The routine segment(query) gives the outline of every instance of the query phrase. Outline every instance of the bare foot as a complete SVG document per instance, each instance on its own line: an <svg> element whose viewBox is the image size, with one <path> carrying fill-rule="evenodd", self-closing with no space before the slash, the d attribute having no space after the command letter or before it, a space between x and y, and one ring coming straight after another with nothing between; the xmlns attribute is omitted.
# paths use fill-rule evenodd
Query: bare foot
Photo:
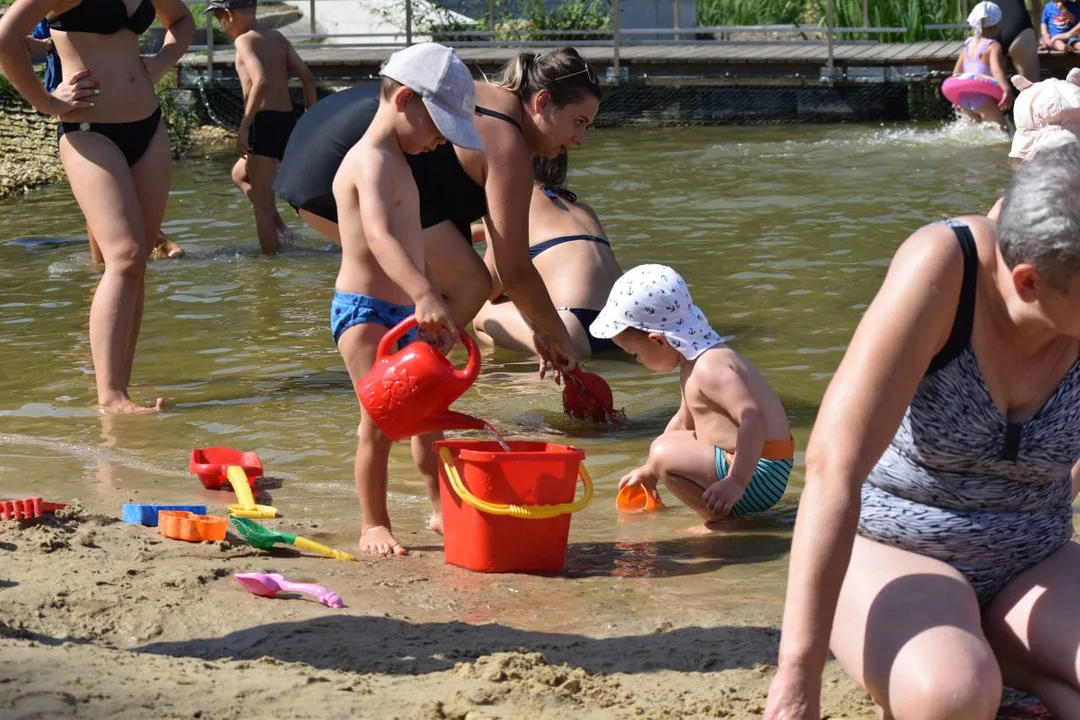
<svg viewBox="0 0 1080 720"><path fill-rule="evenodd" d="M406 555L408 551L392 534L386 526L379 525L363 529L360 537L359 546L361 553L368 554L386 555L390 554L399 555Z"/></svg>
<svg viewBox="0 0 1080 720"><path fill-rule="evenodd" d="M99 409L102 414L116 415L143 414L159 412L165 410L165 403L162 397L158 397L152 407L145 407L137 405L129 398L125 397L113 403L99 405Z"/></svg>
<svg viewBox="0 0 1080 720"><path fill-rule="evenodd" d="M728 523L723 519L718 521L709 521L702 524L685 529L681 533L690 536L705 536L714 534L722 531L727 528Z"/></svg>
<svg viewBox="0 0 1080 720"><path fill-rule="evenodd" d="M158 237L154 252L154 259L176 259L183 258L185 253L183 248L162 233Z"/></svg>
<svg viewBox="0 0 1080 720"><path fill-rule="evenodd" d="M443 535L443 520L441 512L433 512L429 522L429 528L440 536Z"/></svg>

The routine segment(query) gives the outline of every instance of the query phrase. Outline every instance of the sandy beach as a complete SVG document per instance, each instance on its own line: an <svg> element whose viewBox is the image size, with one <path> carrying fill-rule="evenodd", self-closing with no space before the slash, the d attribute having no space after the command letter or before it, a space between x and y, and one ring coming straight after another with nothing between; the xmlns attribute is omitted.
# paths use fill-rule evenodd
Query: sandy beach
<svg viewBox="0 0 1080 720"><path fill-rule="evenodd" d="M779 607L771 600L734 606L721 598L677 594L677 584L660 604L633 577L575 568L572 546L566 576L482 575L445 565L436 537L407 558L362 559L352 564L302 555L289 548L262 553L231 536L222 543L191 544L162 538L156 529L123 524L112 511L76 505L32 522L0 522L0 658L0 713L5 717L396 717L423 718L562 717L619 718L755 717L761 714L777 648ZM347 607L332 610L304 596L270 599L249 595L232 577L233 572L276 571L295 581L316 581L340 593ZM830 718L873 718L872 706L832 662L826 674L824 710ZM319 539L319 529L281 519L267 523Z"/></svg>

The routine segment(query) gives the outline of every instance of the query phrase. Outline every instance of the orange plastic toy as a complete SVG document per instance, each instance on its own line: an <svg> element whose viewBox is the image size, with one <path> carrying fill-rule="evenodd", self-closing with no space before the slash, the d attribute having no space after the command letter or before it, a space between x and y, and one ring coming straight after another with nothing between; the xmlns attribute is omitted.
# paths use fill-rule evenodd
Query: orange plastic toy
<svg viewBox="0 0 1080 720"><path fill-rule="evenodd" d="M260 459L255 452L246 452L230 448L218 447L192 449L189 464L189 472L196 475L207 490L217 490L230 487L227 477L228 466L238 466L242 468L248 480L249 486L254 486L255 478L263 477L263 467Z"/></svg>
<svg viewBox="0 0 1080 720"><path fill-rule="evenodd" d="M510 451L505 451L494 441L451 440L435 442L440 459L445 558L448 563L479 572L557 572L564 567L571 516L588 505L592 496L592 483L583 463L585 452L576 448L535 441L509 441ZM582 500L573 501L579 476L586 489Z"/></svg>
<svg viewBox="0 0 1080 720"><path fill-rule="evenodd" d="M159 511L158 518L160 533L167 538L195 542L217 541L224 540L226 533L227 523L226 519L212 516L198 515L189 512L177 511Z"/></svg>
<svg viewBox="0 0 1080 720"><path fill-rule="evenodd" d="M457 370L433 345L420 341L413 342L395 353L389 354L399 341L417 322L413 314L384 335L378 346L375 363L369 373L356 384L356 391L360 402L380 430L394 441L410 436L446 429L480 429L484 427L483 420L449 410L450 405L473 384L480 370L480 355L476 343L464 329L458 326L458 334L468 353L468 362L464 370Z"/></svg>
<svg viewBox="0 0 1080 720"><path fill-rule="evenodd" d="M0 501L0 520L24 520L36 518L43 514L52 512L67 507L67 504L46 502L40 497L34 497L9 501Z"/></svg>
<svg viewBox="0 0 1080 720"><path fill-rule="evenodd" d="M622 488L619 492L616 499L616 507L621 512L635 512L652 511L666 507L656 490L650 491L642 485L628 486Z"/></svg>

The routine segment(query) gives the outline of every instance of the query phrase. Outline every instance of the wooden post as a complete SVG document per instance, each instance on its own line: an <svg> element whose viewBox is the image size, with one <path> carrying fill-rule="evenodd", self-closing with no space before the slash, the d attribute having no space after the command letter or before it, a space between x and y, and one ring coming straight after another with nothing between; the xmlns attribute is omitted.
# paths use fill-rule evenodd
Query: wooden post
<svg viewBox="0 0 1080 720"><path fill-rule="evenodd" d="M869 0L863 0L863 27L870 27L869 21L868 6Z"/></svg>
<svg viewBox="0 0 1080 720"><path fill-rule="evenodd" d="M309 31L313 36L316 32L316 19L315 0L310 0L309 5Z"/></svg>
<svg viewBox="0 0 1080 720"><path fill-rule="evenodd" d="M405 9L406 15L405 20L406 46L412 46L412 11L413 9L411 0L405 0Z"/></svg>
<svg viewBox="0 0 1080 720"><path fill-rule="evenodd" d="M676 42L681 40L681 35L678 31L680 27L680 0L673 0L673 27L676 32L674 34L674 39Z"/></svg>
<svg viewBox="0 0 1080 720"><path fill-rule="evenodd" d="M620 9L619 4L619 0L612 0L612 10L611 23L613 35L613 63L615 83L618 84L620 77L620 46L619 15Z"/></svg>
<svg viewBox="0 0 1080 720"><path fill-rule="evenodd" d="M495 23L495 0L488 0L488 14L489 30L492 34L489 37L489 42L494 41Z"/></svg>
<svg viewBox="0 0 1080 720"><path fill-rule="evenodd" d="M826 30L828 51L827 62L827 67L829 83L831 86L834 81L834 36L835 14L835 4L834 0L827 0L827 26Z"/></svg>
<svg viewBox="0 0 1080 720"><path fill-rule="evenodd" d="M213 27L214 15L209 13L207 16L206 36L207 52L207 72L208 80L213 81L214 65L214 29Z"/></svg>

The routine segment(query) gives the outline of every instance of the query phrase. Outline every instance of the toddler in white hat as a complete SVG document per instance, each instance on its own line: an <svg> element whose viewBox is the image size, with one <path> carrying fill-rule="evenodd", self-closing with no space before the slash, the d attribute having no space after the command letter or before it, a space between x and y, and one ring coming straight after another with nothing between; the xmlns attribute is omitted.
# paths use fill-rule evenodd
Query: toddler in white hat
<svg viewBox="0 0 1080 720"><path fill-rule="evenodd" d="M619 488L641 484L653 493L659 481L709 523L723 518L761 512L774 506L785 492L793 463L794 443L783 405L764 377L745 358L724 343L692 300L684 279L670 267L652 264L632 268L613 285L607 303L589 329L596 338L609 338L653 372L680 371L681 405L661 436L653 442L646 463L620 479Z"/></svg>

